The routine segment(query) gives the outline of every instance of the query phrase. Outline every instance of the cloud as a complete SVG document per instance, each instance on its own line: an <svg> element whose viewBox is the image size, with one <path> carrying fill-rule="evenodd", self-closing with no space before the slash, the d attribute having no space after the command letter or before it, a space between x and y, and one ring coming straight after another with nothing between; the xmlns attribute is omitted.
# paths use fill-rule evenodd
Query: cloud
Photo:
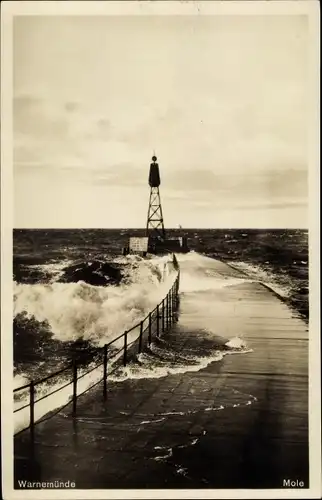
<svg viewBox="0 0 322 500"><path fill-rule="evenodd" d="M106 153L109 150L106 143L112 136L112 127L110 121L103 117L90 114L77 103L69 101L65 102L52 102L30 95L19 95L14 98L14 156L15 164L27 165L32 162L50 165L54 168L59 168L67 164L81 166L91 165L103 145Z"/></svg>
<svg viewBox="0 0 322 500"><path fill-rule="evenodd" d="M221 200L229 196L234 199L239 198L266 197L279 198L287 195L295 197L306 197L308 189L308 178L307 171L294 169L269 170L264 172L254 170L244 175L240 174L231 175L230 173L224 174L218 174L214 171L208 170L203 170L196 168L195 171L189 170L188 171L172 172L167 173L167 189L176 190L176 192L191 193L191 199L198 198L204 198L210 195Z"/></svg>
<svg viewBox="0 0 322 500"><path fill-rule="evenodd" d="M91 113L78 103L69 101L50 105L44 100L31 95L21 95L16 97L14 102L15 148L15 163L17 168L41 168L41 172L50 171L73 177L75 182L86 182L93 185L128 186L142 187L147 185L149 160L144 164L140 163L142 157L139 149L132 148L131 142L124 142L117 138L117 132L109 117ZM189 152L186 163L177 162L177 157L172 155L164 165L160 162L162 189L166 189L164 194L176 191L176 196L189 193L190 200L205 201L204 197L211 196L223 203L226 198L240 199L249 198L278 200L288 194L292 197L307 197L307 173L297 157L292 159L292 149L288 149L282 141L275 143L275 149L268 154L271 138L263 135L255 140L235 140L234 147L229 149L223 162L199 160L194 158L193 140L189 145ZM185 118L185 111L175 106L162 113L159 110L159 122L167 121L169 134L177 128L178 135ZM258 165L244 163L247 157L258 158ZM190 123L190 127L203 127L201 123ZM280 168L276 163L278 157L281 161ZM204 157L208 151L205 147Z"/></svg>
<svg viewBox="0 0 322 500"><path fill-rule="evenodd" d="M72 113L78 110L79 108L79 103L71 101L67 101L64 106L66 111L70 113Z"/></svg>
<svg viewBox="0 0 322 500"><path fill-rule="evenodd" d="M14 138L15 181L19 187L39 185L39 192L47 191L33 212L42 215L43 199L50 197L55 181L56 193L66 190L64 201L67 210L72 196L96 201L108 191L103 212L114 211L114 195L132 189L148 193L147 179L150 159L155 148L161 168L161 197L175 214L177 205L193 221L195 211L199 219L226 207L236 219L236 210L243 208L251 220L259 220L257 210L280 211L286 217L284 208L298 214L294 206L304 206L307 199L307 143L308 67L307 63L308 31L305 16L154 16L108 16L79 18L59 16L48 18L29 16L15 20L14 64L15 68ZM26 214L22 201L20 214Z"/></svg>
<svg viewBox="0 0 322 500"><path fill-rule="evenodd" d="M91 182L96 185L102 185L120 187L124 187L129 186L134 188L137 187L146 187L146 191L148 191L148 173L142 175L138 173L137 169L133 168L133 165L129 163L117 163L114 167L105 170L101 169L93 170L87 173L89 174L88 182Z"/></svg>
<svg viewBox="0 0 322 500"><path fill-rule="evenodd" d="M68 123L63 114L54 106L50 106L43 100L30 95L22 95L14 98L13 110L14 116L14 133L15 137L22 135L36 137L39 141L47 139L62 139L68 135Z"/></svg>

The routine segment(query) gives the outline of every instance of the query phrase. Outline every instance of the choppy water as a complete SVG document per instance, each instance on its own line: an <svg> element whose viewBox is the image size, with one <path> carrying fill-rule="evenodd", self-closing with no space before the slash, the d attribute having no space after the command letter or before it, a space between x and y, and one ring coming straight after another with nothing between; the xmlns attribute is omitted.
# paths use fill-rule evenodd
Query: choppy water
<svg viewBox="0 0 322 500"><path fill-rule="evenodd" d="M80 365L87 366L97 359L101 346L138 322L166 295L172 278L167 267L168 256L158 257L146 260L134 256L122 257L120 253L130 234L141 234L142 230L14 230L14 356L15 386L37 379L59 369L76 356ZM189 263L181 283L181 291L191 292L216 288L222 286L222 282L208 270L204 255L227 261L243 272L245 277L264 282L280 295L302 316L308 318L308 261L307 232L299 230L272 231L254 230L188 230L186 234L193 252L187 256ZM158 346L151 352L143 354L135 364L117 374L118 380L130 378L152 378L192 370L199 370L211 363L222 359L223 348L214 344L206 354L198 350L174 357L165 346ZM227 347L246 353L248 349L239 338L231 340ZM202 281L196 272L201 265L205 272ZM102 376L94 373L91 380ZM55 383L62 385L65 380L59 380Z"/></svg>

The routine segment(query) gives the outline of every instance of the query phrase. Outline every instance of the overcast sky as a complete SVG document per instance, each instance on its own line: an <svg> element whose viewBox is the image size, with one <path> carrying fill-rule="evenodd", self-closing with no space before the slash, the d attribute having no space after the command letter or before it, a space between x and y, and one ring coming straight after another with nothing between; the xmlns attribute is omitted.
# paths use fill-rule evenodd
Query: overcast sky
<svg viewBox="0 0 322 500"><path fill-rule="evenodd" d="M149 197L148 170L153 150L157 154L161 170L161 196L166 227L284 227L307 227L307 142L308 64L307 19L303 16L194 16L17 17L14 23L14 187L15 227L145 227Z"/></svg>

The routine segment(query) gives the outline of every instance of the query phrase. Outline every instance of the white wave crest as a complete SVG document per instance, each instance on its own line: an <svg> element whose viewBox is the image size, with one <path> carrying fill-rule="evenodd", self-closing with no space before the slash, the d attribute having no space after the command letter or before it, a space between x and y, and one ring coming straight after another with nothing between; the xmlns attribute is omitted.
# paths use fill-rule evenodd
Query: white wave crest
<svg viewBox="0 0 322 500"><path fill-rule="evenodd" d="M161 378L170 375L175 375L190 372L197 372L205 368L210 364L222 360L225 355L237 353L249 353L253 350L248 348L245 342L237 336L226 343L228 350L220 350L214 349L204 356L188 353L178 353L169 349L159 348L156 344L152 343L150 347L150 352L145 352L138 355L137 358L138 363L133 363L119 369L116 373L109 378L117 383L128 379L140 379Z"/></svg>
<svg viewBox="0 0 322 500"><path fill-rule="evenodd" d="M229 268L229 267L221 263L218 271L218 262L211 258L193 251L186 254L180 255L177 256L181 270L180 291L184 293L191 293L215 290L219 290L229 286L234 286L249 280L242 274ZM225 273L221 274L220 270L221 265L225 267Z"/></svg>
<svg viewBox="0 0 322 500"><path fill-rule="evenodd" d="M129 379L144 379L159 378L189 372L197 372L205 368L210 364L214 362L219 361L227 354L238 354L252 352L246 345L241 349L223 351L215 350L211 352L206 356L201 356L183 353L179 357L176 353L166 349L161 349L153 343L150 348L151 354L148 352L142 353L137 356L138 363L131 363L125 367L121 366L114 372L117 361L122 355L122 351L114 357L110 368L113 374L109 375L108 380L111 382L122 382ZM51 411L67 403L72 398L72 384L64 388L66 381L59 378L55 384L50 386L46 382L37 388L37 398L56 390L61 389L35 405L35 420L39 419ZM90 387L102 379L103 369L101 365L79 380L77 390L78 394L81 394ZM29 407L15 414L14 427L15 433L27 426L29 421ZM28 403L29 399L28 388L19 394L15 404L16 409ZM30 382L24 377L18 375L15 379L15 386L21 385L20 382L24 384ZM157 416L161 418L172 415L184 415L184 412L176 411L174 412L163 413ZM204 408L204 411L218 411L225 407L219 406ZM155 418L150 418L141 422L141 424L156 423ZM197 410L189 410L188 413L193 413ZM237 345L237 340L232 339Z"/></svg>
<svg viewBox="0 0 322 500"><path fill-rule="evenodd" d="M246 342L242 338L238 337L233 337L233 338L226 342L225 345L230 348L233 349L244 349L248 346L246 346Z"/></svg>
<svg viewBox="0 0 322 500"><path fill-rule="evenodd" d="M24 375L20 374L16 374L14 377L14 383L13 381L14 389L15 389L19 387L23 386L29 383L31 381Z"/></svg>
<svg viewBox="0 0 322 500"><path fill-rule="evenodd" d="M127 273L131 275L131 283L118 286L97 287L81 281L76 283L27 284L14 284L14 316L23 313L29 317L33 317L40 322L47 322L54 337L61 341L69 341L83 338L101 346L138 322L163 299L174 281L176 274L169 265L169 257L163 257L139 262Z"/></svg>
<svg viewBox="0 0 322 500"><path fill-rule="evenodd" d="M231 262L230 265L246 274L249 280L253 280L259 281L263 283L270 288L275 292L281 297L286 298L290 296L292 288L286 276L284 279L281 276L278 283L275 275L266 269L259 265L251 264L244 262Z"/></svg>
<svg viewBox="0 0 322 500"><path fill-rule="evenodd" d="M41 264L32 266L32 267L41 271L41 272L48 273L51 277L50 282L53 282L58 280L62 275L66 267L73 264L73 260L65 260L57 262L52 262L45 264Z"/></svg>

